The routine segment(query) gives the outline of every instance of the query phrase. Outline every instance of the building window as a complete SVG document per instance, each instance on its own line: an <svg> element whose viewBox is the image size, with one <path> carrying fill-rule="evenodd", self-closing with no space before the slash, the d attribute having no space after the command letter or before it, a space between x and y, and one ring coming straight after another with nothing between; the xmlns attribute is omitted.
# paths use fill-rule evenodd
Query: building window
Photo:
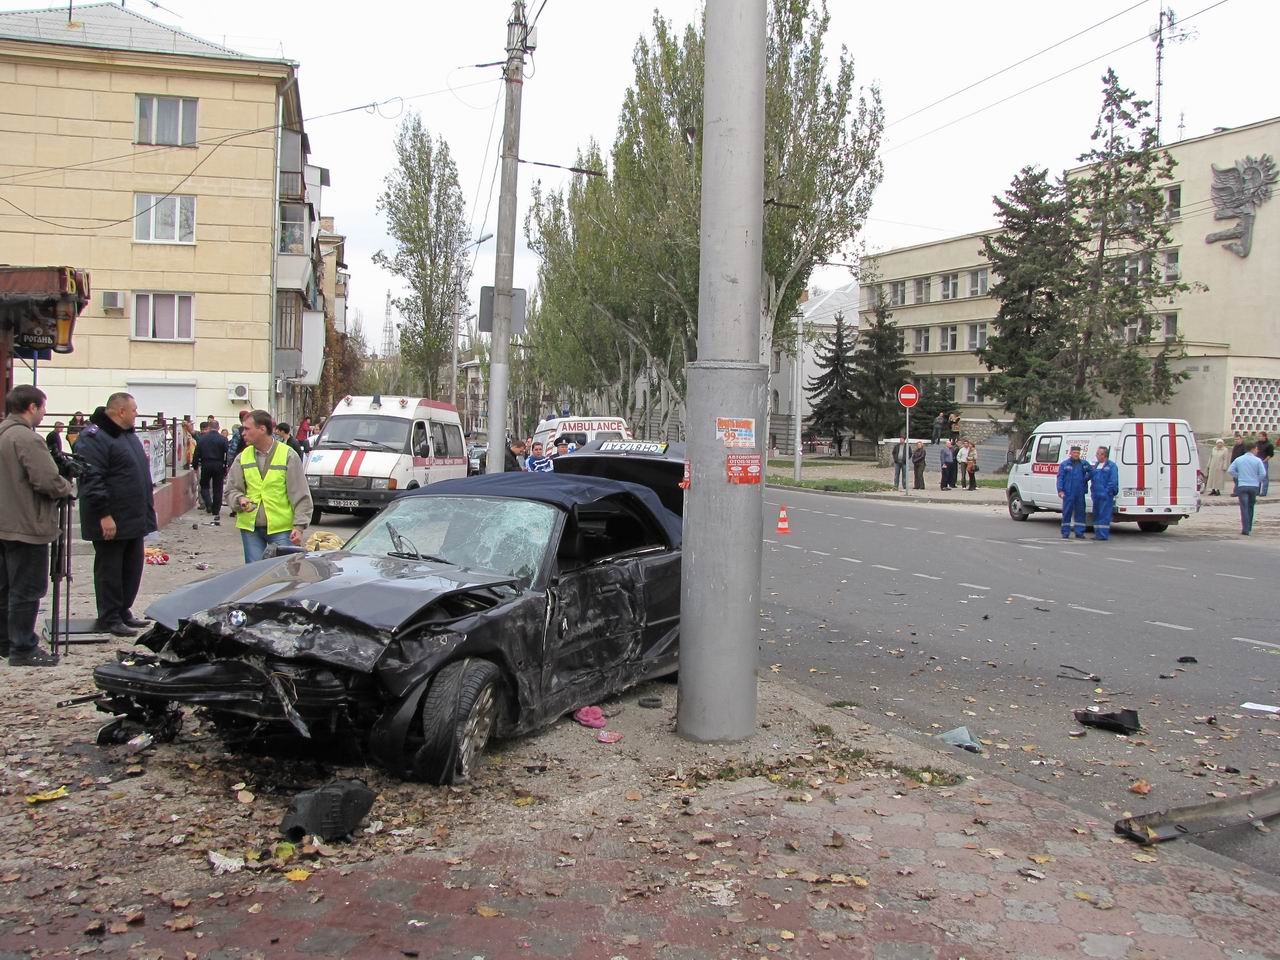
<svg viewBox="0 0 1280 960"><path fill-rule="evenodd" d="M890 301L892 306L903 306L906 302L906 281L895 281L890 284Z"/></svg>
<svg viewBox="0 0 1280 960"><path fill-rule="evenodd" d="M968 332L967 345L969 350L975 351L985 347L987 341L988 331L988 326L987 322L968 324Z"/></svg>
<svg viewBox="0 0 1280 960"><path fill-rule="evenodd" d="M931 277L922 277L914 279L914 303L918 304L930 302Z"/></svg>
<svg viewBox="0 0 1280 960"><path fill-rule="evenodd" d="M950 300L957 299L959 295L959 288L958 273L950 273L941 276L941 298L944 300Z"/></svg>
<svg viewBox="0 0 1280 960"><path fill-rule="evenodd" d="M1130 284L1149 283L1151 275L1151 263L1149 255L1145 254L1127 256L1123 262L1123 269L1126 282Z"/></svg>
<svg viewBox="0 0 1280 960"><path fill-rule="evenodd" d="M955 351L958 347L958 327L954 324L940 327L940 336L938 349L941 351Z"/></svg>
<svg viewBox="0 0 1280 960"><path fill-rule="evenodd" d="M1178 332L1177 313L1162 313L1161 320L1163 339L1166 342L1171 342L1176 340L1178 336Z"/></svg>
<svg viewBox="0 0 1280 960"><path fill-rule="evenodd" d="M301 345L301 310L300 297L293 293L280 293L277 304L277 328L276 347L280 349L298 349Z"/></svg>
<svg viewBox="0 0 1280 960"><path fill-rule="evenodd" d="M1165 211L1167 219L1176 219L1180 217L1181 213L1181 186L1168 187L1165 193L1166 199L1166 209Z"/></svg>
<svg viewBox="0 0 1280 960"><path fill-rule="evenodd" d="M194 243L195 196L135 194L135 224L134 239L138 241L168 243Z"/></svg>
<svg viewBox="0 0 1280 960"><path fill-rule="evenodd" d="M175 341L190 341L194 339L193 326L194 321L193 296L189 294L150 292L135 293L133 338L140 340Z"/></svg>
<svg viewBox="0 0 1280 960"><path fill-rule="evenodd" d="M281 205L281 224L279 252L285 254L294 254L305 255L307 234L306 229L306 216L305 205L301 204L286 203Z"/></svg>
<svg viewBox="0 0 1280 960"><path fill-rule="evenodd" d="M781 369L781 351L775 349L772 353L772 363L771 372L775 374L780 373Z"/></svg>
<svg viewBox="0 0 1280 960"><path fill-rule="evenodd" d="M930 327L917 328L914 332L914 341L913 352L918 353L926 353L930 351Z"/></svg>
<svg viewBox="0 0 1280 960"><path fill-rule="evenodd" d="M941 395L949 401L954 401L956 394L956 377L941 377L936 380L940 388Z"/></svg>
<svg viewBox="0 0 1280 960"><path fill-rule="evenodd" d="M137 119L136 142L142 144L194 146L196 142L197 120L197 100L147 95L137 95Z"/></svg>
<svg viewBox="0 0 1280 960"><path fill-rule="evenodd" d="M905 353L907 348L906 343L906 334L905 330L899 329L897 332L898 353Z"/></svg>
<svg viewBox="0 0 1280 960"><path fill-rule="evenodd" d="M983 402L983 398L981 390L983 378L979 377L971 376L965 378L965 402L969 404L975 404Z"/></svg>
<svg viewBox="0 0 1280 960"><path fill-rule="evenodd" d="M1164 251L1164 279L1167 281L1175 281L1180 279L1180 252L1176 249Z"/></svg>
<svg viewBox="0 0 1280 960"><path fill-rule="evenodd" d="M987 268L981 268L970 271L969 279L970 285L969 296L984 296L988 293L989 273Z"/></svg>

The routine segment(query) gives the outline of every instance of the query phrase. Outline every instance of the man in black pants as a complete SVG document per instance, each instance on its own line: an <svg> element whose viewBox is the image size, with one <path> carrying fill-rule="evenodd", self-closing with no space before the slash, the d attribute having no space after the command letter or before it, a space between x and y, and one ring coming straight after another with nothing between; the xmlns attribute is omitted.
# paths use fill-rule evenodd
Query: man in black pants
<svg viewBox="0 0 1280 960"><path fill-rule="evenodd" d="M95 551L94 576L99 629L121 637L135 636L136 629L149 625L130 610L140 588L144 562L144 537L157 529L149 459L134 430L138 406L129 393L114 393L108 399L106 406L97 409L76 443L76 452L92 467L79 484L80 516L83 539L93 542Z"/></svg>
<svg viewBox="0 0 1280 960"><path fill-rule="evenodd" d="M220 526L220 516L227 465L229 443L211 423L205 420L197 437L194 461L199 470L199 486L201 501L205 510L213 516L212 524Z"/></svg>
<svg viewBox="0 0 1280 960"><path fill-rule="evenodd" d="M35 630L41 600L49 585L49 545L60 535L59 502L72 494L71 484L59 474L57 465L35 432L45 413L45 394L34 386L22 385L13 388L5 398L5 417L0 426L0 502L5 506L0 512L0 654L8 658L9 666L55 666L59 658L39 647Z"/></svg>

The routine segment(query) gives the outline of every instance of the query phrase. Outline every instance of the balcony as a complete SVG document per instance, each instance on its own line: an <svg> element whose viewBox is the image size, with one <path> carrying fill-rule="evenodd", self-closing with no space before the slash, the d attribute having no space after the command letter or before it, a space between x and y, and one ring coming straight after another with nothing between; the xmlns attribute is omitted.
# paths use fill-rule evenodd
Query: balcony
<svg viewBox="0 0 1280 960"><path fill-rule="evenodd" d="M305 188L303 174L299 171L279 171L279 192L281 200L303 200L305 195Z"/></svg>

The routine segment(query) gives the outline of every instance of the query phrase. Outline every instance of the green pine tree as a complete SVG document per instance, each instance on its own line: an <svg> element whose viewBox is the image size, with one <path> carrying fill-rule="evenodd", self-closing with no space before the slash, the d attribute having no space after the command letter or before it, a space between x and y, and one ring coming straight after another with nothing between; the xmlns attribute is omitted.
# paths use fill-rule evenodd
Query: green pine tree
<svg viewBox="0 0 1280 960"><path fill-rule="evenodd" d="M878 298L873 318L859 334L859 349L854 353L852 386L855 402L853 422L864 436L877 442L900 429L902 409L897 400L897 391L910 377L909 365L902 350L899 331L882 298Z"/></svg>
<svg viewBox="0 0 1280 960"><path fill-rule="evenodd" d="M853 391L855 338L849 338L842 313L838 311L835 315L835 329L832 335L822 338L815 350L817 367L822 373L811 378L806 390L811 400L810 431L831 436L838 455L842 455L844 439L851 436L855 425L855 403Z"/></svg>

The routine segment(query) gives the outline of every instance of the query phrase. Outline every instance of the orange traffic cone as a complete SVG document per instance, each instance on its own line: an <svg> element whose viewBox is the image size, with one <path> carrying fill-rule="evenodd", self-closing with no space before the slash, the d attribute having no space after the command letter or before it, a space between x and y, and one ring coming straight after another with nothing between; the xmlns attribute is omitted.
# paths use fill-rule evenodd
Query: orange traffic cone
<svg viewBox="0 0 1280 960"><path fill-rule="evenodd" d="M776 533L783 535L791 533L790 528L789 519L786 506L782 505L780 508Z"/></svg>

